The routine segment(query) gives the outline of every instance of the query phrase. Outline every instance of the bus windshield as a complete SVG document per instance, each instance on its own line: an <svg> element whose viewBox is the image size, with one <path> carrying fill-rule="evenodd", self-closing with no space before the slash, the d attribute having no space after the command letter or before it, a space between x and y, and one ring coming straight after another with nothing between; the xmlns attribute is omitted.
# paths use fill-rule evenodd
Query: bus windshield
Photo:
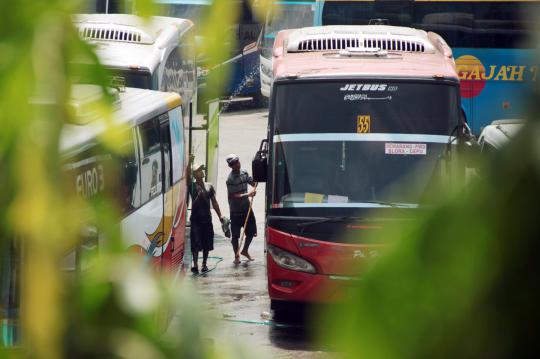
<svg viewBox="0 0 540 359"><path fill-rule="evenodd" d="M144 89L157 89L157 80L154 85L153 77L149 72L145 72L137 71L138 72L127 70L118 70L114 72L115 76L113 77L118 77L122 78L125 82L125 87L132 87Z"/></svg>
<svg viewBox="0 0 540 359"><path fill-rule="evenodd" d="M164 16L180 18L192 20L194 24L199 25L204 15L208 10L210 2L198 1L193 2L187 1L174 1L160 0L156 2L163 5L160 15Z"/></svg>
<svg viewBox="0 0 540 359"><path fill-rule="evenodd" d="M457 86L445 84L392 82L348 82L325 82L283 85L276 86L274 129L274 186L272 204L274 208L287 207L345 207L416 206L424 201L423 195L438 177L440 160L451 139L452 132L459 122L459 90Z"/></svg>
<svg viewBox="0 0 540 359"><path fill-rule="evenodd" d="M111 84L115 86L120 84L126 87L131 87L145 89L157 90L157 78L148 71L146 70L142 71L138 71L130 69L109 69ZM96 69L95 65L76 63L72 64L77 70L78 77L74 80L77 84L93 84L93 78L92 74Z"/></svg>

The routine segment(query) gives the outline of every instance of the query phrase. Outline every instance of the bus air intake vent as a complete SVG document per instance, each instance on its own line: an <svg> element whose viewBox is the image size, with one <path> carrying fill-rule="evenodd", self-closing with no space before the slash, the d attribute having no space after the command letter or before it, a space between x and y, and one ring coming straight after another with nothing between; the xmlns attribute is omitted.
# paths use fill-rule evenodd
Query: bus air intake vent
<svg viewBox="0 0 540 359"><path fill-rule="evenodd" d="M409 40L400 39L384 38L364 38L364 46L367 47L378 48L382 50L394 51L409 52L425 52L425 46L421 42Z"/></svg>
<svg viewBox="0 0 540 359"><path fill-rule="evenodd" d="M322 39L310 39L302 41L299 43L297 51L300 52L323 51L340 50L342 49L363 47L363 41L358 38L326 38ZM289 50L291 52L295 52L290 50Z"/></svg>
<svg viewBox="0 0 540 359"><path fill-rule="evenodd" d="M152 44L153 42L151 38L145 33L132 27L124 26L111 26L111 24L85 24L78 27L80 37L87 40L110 41L126 42L130 43L147 44Z"/></svg>
<svg viewBox="0 0 540 359"><path fill-rule="evenodd" d="M434 53L434 47L423 31L407 28L393 28L389 26L327 26L321 27L306 28L295 30L290 33L287 48L287 52L305 52L336 51L354 48L371 48L395 52Z"/></svg>

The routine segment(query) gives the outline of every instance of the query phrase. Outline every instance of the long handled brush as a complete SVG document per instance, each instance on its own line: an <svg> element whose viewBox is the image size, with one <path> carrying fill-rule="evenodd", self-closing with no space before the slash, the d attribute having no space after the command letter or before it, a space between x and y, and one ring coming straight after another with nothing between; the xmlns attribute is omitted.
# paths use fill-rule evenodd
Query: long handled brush
<svg viewBox="0 0 540 359"><path fill-rule="evenodd" d="M246 228L248 219L250 215L252 210L252 206L254 197L251 197L249 206L248 210L244 223L241 236L240 239L239 245L237 250L236 257L238 257L240 256L240 252L244 241ZM258 184L257 181L254 186L254 189L256 189Z"/></svg>

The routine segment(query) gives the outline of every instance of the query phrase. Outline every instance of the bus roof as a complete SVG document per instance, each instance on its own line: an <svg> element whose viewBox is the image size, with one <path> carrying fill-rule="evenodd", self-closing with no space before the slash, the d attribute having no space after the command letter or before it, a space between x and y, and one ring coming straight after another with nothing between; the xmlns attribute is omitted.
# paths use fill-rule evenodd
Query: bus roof
<svg viewBox="0 0 540 359"><path fill-rule="evenodd" d="M163 53L168 47L178 45L180 36L186 31L193 27L193 23L187 19L157 16L151 17L147 20L135 15L125 14L82 14L74 16L74 24L78 28L79 34L82 38L96 45L96 52L101 62L106 66L116 68L148 69L152 73L161 61Z"/></svg>
<svg viewBox="0 0 540 359"><path fill-rule="evenodd" d="M326 26L284 30L279 32L274 43L273 54L275 80L286 77L293 78L377 77L396 78L444 78L458 81L452 51L443 39L435 33L409 28L379 25L348 25L344 26Z"/></svg>
<svg viewBox="0 0 540 359"><path fill-rule="evenodd" d="M134 88L126 88L121 91L112 90L117 98L113 112L114 124L122 124L131 127L164 113L181 105L181 97L175 92L164 92ZM101 88L95 85L73 85L72 98L69 105L74 111L79 124L71 124L64 127L61 138L60 149L64 152L74 149L94 139L106 130L103 122L99 120L99 116L91 105L103 97Z"/></svg>

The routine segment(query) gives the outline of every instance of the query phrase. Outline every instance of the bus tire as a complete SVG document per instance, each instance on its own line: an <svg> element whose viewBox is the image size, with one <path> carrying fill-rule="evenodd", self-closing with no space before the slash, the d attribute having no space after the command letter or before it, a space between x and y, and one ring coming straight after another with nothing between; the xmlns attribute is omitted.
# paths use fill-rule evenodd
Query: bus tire
<svg viewBox="0 0 540 359"><path fill-rule="evenodd" d="M260 108L268 108L269 104L268 98L264 96L259 92L259 93L253 96L253 107Z"/></svg>
<svg viewBox="0 0 540 359"><path fill-rule="evenodd" d="M270 307L273 312L273 319L277 321L292 321L303 320L305 317L306 307L304 303L296 302L281 301L277 300L271 300L271 304Z"/></svg>

